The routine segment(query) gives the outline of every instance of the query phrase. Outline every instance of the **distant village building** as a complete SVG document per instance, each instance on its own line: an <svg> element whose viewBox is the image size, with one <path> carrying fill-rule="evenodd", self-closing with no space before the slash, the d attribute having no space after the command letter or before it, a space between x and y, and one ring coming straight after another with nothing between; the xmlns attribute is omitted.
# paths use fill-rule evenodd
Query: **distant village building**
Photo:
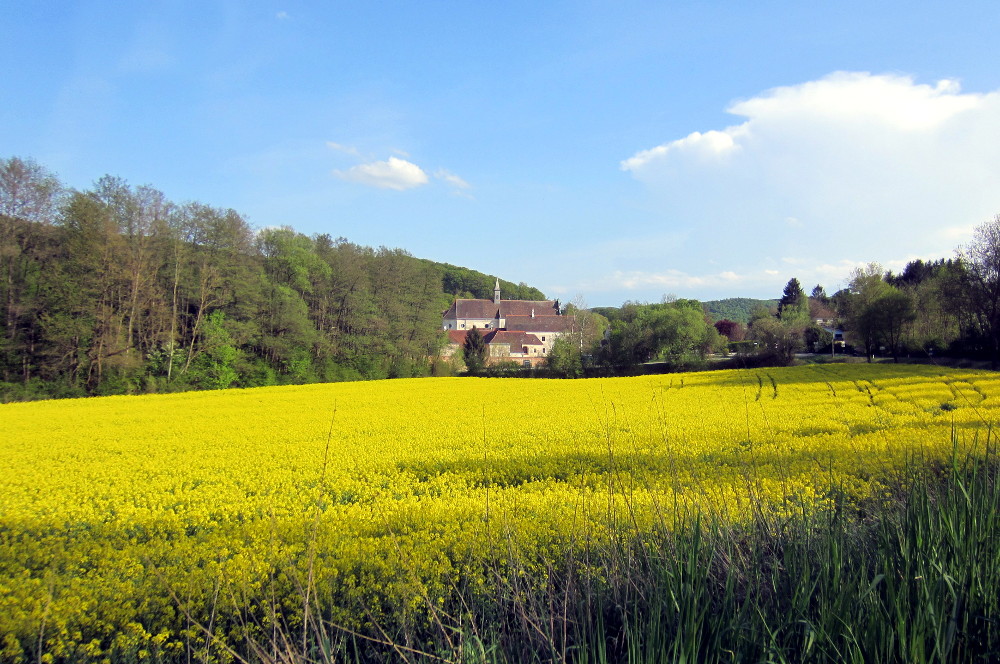
<svg viewBox="0 0 1000 664"><path fill-rule="evenodd" d="M811 297L810 302L810 314L814 323L832 335L834 346L843 348L845 344L843 332L837 325L837 314L832 309Z"/></svg>
<svg viewBox="0 0 1000 664"><path fill-rule="evenodd" d="M467 332L472 329L478 329L483 336L489 350L487 364L493 364L505 361L514 361L526 366L534 366L544 362L557 337L573 330L574 317L564 316L558 300L505 300L501 298L499 279L497 279L493 299L456 299L448 310L443 314L442 329L448 332L449 344L444 354L450 356L463 346Z"/></svg>
<svg viewBox="0 0 1000 664"><path fill-rule="evenodd" d="M815 323L822 327L829 327L835 325L837 317L836 313L829 307L814 298L810 298L809 302L810 312L810 316Z"/></svg>

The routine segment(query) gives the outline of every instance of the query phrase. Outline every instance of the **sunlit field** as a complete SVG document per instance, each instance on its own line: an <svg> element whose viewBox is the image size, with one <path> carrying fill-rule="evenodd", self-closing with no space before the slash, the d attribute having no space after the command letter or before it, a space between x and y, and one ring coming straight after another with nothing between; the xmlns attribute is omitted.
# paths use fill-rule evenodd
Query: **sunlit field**
<svg viewBox="0 0 1000 664"><path fill-rule="evenodd" d="M0 405L0 660L9 661L167 660L225 661L240 657L281 659L282 647L329 648L350 638L396 643L398 634L462 621L472 602L495 593L498 579L524 579L508 591L535 593L569 566L597 584L610 573L590 555L642 533L671 532L698 523L746 524L825 512L840 503L877 503L890 493L904 470L917 462L931 469L987 452L1000 403L1000 375L921 366L817 365L805 367L570 381L454 378L398 380Z"/></svg>

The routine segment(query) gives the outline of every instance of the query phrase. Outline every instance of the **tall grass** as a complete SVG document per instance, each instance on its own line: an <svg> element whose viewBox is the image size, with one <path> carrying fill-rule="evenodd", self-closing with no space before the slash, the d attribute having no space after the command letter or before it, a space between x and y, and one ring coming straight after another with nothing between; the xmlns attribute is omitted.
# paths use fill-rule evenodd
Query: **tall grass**
<svg viewBox="0 0 1000 664"><path fill-rule="evenodd" d="M118 649L96 659L111 662L407 662L636 664L714 662L1000 662L1000 458L980 445L978 455L960 457L957 451L947 465L916 458L881 493L859 504L832 489L822 510L804 504L796 513L759 511L751 522L738 526L695 511L663 515L664 528L641 531L622 519L605 538L566 540L562 554L535 561L520 554L513 531L510 546L483 563L489 583L476 585L457 579L444 603L417 595L401 609L399 604L342 606L345 598L312 582L312 573L301 575L298 604L283 597L240 596L237 588L217 587L209 621L188 614L192 646L184 652ZM5 645L0 661L47 662L39 635L37 651L19 654ZM365 628L340 626L334 618L346 608L368 618ZM56 659L77 662L92 661L83 651ZM229 616L223 606L246 607ZM175 597L182 613L187 603Z"/></svg>
<svg viewBox="0 0 1000 664"><path fill-rule="evenodd" d="M323 605L338 598L313 594L314 616L302 648L290 648L291 639L282 640L281 661L534 662L624 663L697 662L1000 662L1000 464L992 450L974 457L954 457L946 467L915 458L882 494L857 505L833 493L828 510L806 508L790 517L767 517L762 509L752 523L737 526L694 513L674 515L671 528L648 533L631 532L624 523L609 543L572 542L561 558L538 562L541 568L512 556L499 556L490 564L491 587L475 592L458 585L447 605L428 606L424 620L376 621L367 632L348 631L323 621ZM262 648L246 659L270 659Z"/></svg>

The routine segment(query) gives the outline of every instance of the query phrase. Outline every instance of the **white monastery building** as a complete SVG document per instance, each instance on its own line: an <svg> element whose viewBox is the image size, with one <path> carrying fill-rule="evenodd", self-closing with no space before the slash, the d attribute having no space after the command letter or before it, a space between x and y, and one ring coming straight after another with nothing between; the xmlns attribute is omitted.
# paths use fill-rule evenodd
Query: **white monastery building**
<svg viewBox="0 0 1000 664"><path fill-rule="evenodd" d="M464 344L466 333L473 328L480 330L489 348L488 364L506 361L520 362L523 366L534 366L543 362L550 351L556 338L574 329L574 317L563 315L558 300L546 300L538 301L501 299L499 280L497 278L493 299L456 299L451 306L443 315L442 326L449 336L449 348L444 352L450 356Z"/></svg>

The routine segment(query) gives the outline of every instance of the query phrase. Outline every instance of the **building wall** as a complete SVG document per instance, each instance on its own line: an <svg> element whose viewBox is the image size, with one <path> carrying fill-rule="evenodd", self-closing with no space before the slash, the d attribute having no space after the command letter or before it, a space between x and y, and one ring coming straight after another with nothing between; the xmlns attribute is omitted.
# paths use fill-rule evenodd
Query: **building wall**
<svg viewBox="0 0 1000 664"><path fill-rule="evenodd" d="M556 339L564 333L561 332L533 332L542 342L544 349L544 354L547 356L551 351L553 347L555 339Z"/></svg>
<svg viewBox="0 0 1000 664"><path fill-rule="evenodd" d="M451 329L458 330L464 330L473 329L474 326L479 329L497 329L502 328L503 323L503 319L500 319L499 327L497 319L478 319L464 318L462 319L444 319L442 323L442 329L447 331Z"/></svg>
<svg viewBox="0 0 1000 664"><path fill-rule="evenodd" d="M547 354L547 350L543 346L533 345L523 347L519 350L512 350L510 344L502 343L489 344L489 356L487 359L487 364L496 364L507 361L516 363L520 365L526 360L529 361L530 366L536 366L545 362ZM527 352L524 352L524 348L527 348Z"/></svg>

